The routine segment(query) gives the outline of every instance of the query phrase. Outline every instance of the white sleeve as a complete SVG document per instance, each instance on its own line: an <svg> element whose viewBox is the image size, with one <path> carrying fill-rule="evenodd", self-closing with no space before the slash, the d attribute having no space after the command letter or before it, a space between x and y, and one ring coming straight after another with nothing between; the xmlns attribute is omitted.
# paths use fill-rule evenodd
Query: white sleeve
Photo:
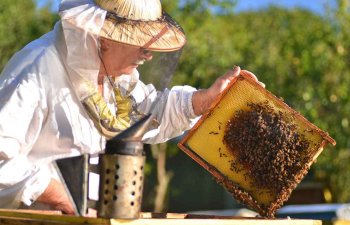
<svg viewBox="0 0 350 225"><path fill-rule="evenodd" d="M0 208L17 208L21 202L29 206L42 194L48 185L50 181L51 176L48 168L40 168L36 166L31 164L28 160L26 156L22 155L17 155L17 156L7 160L2 160L0 164Z"/></svg>
<svg viewBox="0 0 350 225"><path fill-rule="evenodd" d="M170 139L180 135L185 131L191 128L198 119L194 112L192 102L192 98L193 92L197 90L193 87L187 86L174 86L170 91L166 90L164 91L163 95L166 99L163 104L165 104L164 112L160 121L160 126L156 129L150 131L145 134L143 138L144 142L152 144L164 142Z"/></svg>
<svg viewBox="0 0 350 225"><path fill-rule="evenodd" d="M47 169L42 169L34 164L28 159L28 155L40 132L41 127L45 117L45 102L41 99L45 99L44 93L41 82L37 75L28 73L24 73L19 75L5 86L0 87L0 181L0 207L9 208L17 208L20 202L29 205L45 190L51 178Z"/></svg>

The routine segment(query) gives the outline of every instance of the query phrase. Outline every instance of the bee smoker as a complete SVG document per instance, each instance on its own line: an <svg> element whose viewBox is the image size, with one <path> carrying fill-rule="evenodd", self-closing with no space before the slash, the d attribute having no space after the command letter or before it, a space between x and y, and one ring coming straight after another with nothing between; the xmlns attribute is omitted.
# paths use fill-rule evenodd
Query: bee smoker
<svg viewBox="0 0 350 225"><path fill-rule="evenodd" d="M80 156L69 158L56 160L56 163L69 195L78 215L86 215L88 208L93 208L97 210L98 217L108 218L131 219L135 219L139 218L141 208L144 174L145 156L141 139L153 120L153 115L148 115L143 118L132 126L106 142L105 153L98 155L98 165L93 165L89 163L90 156L86 154ZM97 201L89 199L89 175L90 171L99 174L99 196Z"/></svg>

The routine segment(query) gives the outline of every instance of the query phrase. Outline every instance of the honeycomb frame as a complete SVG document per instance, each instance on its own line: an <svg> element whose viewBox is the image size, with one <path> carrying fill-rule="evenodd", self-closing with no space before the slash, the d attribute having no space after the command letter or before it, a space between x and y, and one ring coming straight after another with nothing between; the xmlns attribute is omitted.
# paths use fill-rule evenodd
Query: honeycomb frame
<svg viewBox="0 0 350 225"><path fill-rule="evenodd" d="M310 122L299 113L291 108L279 98L260 85L250 76L248 72L241 71L240 75L234 78L227 87L213 103L207 113L203 115L190 131L184 137L177 145L182 150L212 175L218 183L228 190L234 198L256 211L262 216L272 218L275 213L290 196L291 193L301 181L304 177L312 164L323 150L324 146L328 143L334 145L337 143L329 135ZM237 85L239 91L240 85L247 90L247 96L243 95L241 105L236 107L236 109L244 109L244 105L248 100L261 98L255 102L260 102L265 99L277 109L275 110L281 110L289 115L298 124L299 132L307 130L311 134L307 134L309 139L313 141L313 145L310 147L309 152L312 156L310 161L306 162L303 168L295 174L293 185L286 189L284 189L278 193L265 194L260 196L260 190L249 189L248 185L241 179L236 179L235 176L241 176L241 174L228 171L227 168L222 166L224 161L227 163L228 159L234 160L234 156L230 155L224 151L224 146L220 141L228 116L220 121L218 115L223 114L227 111L235 111L234 106L223 104L234 100ZM215 154L214 152L206 153L213 148L218 148L220 158L210 155L206 159L205 154ZM212 129L213 125L208 126L206 123L216 123L217 119L216 129ZM200 143L203 138L209 143ZM225 155L225 158L220 157Z"/></svg>

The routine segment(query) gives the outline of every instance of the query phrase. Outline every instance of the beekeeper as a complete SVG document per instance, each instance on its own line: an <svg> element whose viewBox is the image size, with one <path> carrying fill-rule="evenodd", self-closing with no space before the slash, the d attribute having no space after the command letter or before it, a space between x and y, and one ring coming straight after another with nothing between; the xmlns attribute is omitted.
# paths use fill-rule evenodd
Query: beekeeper
<svg viewBox="0 0 350 225"><path fill-rule="evenodd" d="M160 0L62 0L59 12L61 18L50 32L30 43L14 55L2 72L0 79L0 208L17 208L21 206L45 205L68 214L75 213L62 185L57 179L57 174L50 163L56 159L75 156L85 153L94 154L103 151L106 139L125 129L150 110L152 104L159 94L151 84L147 85L140 81L137 68L142 64L152 59L152 52L172 52L181 49L187 41L181 28L169 15L162 11ZM213 100L226 86L230 80L240 72L240 68L236 67L217 79L209 89L197 90L189 86L178 86L168 90L162 90L166 97L164 113L160 119L160 126L146 134L144 138L145 142L154 143L162 142L179 135L193 124L195 118L207 110Z"/></svg>

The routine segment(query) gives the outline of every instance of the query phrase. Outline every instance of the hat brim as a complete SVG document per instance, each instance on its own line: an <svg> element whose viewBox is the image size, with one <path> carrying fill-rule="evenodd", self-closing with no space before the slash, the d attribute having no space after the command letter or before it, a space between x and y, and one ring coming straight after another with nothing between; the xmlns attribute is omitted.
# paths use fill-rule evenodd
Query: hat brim
<svg viewBox="0 0 350 225"><path fill-rule="evenodd" d="M110 40L130 45L141 47L147 46L146 48L153 51L169 52L178 50L182 48L186 42L185 35L181 28L172 24L165 20L149 21L124 22L117 21L107 17L102 28L99 35ZM164 30L165 27L166 32L162 33Z"/></svg>

